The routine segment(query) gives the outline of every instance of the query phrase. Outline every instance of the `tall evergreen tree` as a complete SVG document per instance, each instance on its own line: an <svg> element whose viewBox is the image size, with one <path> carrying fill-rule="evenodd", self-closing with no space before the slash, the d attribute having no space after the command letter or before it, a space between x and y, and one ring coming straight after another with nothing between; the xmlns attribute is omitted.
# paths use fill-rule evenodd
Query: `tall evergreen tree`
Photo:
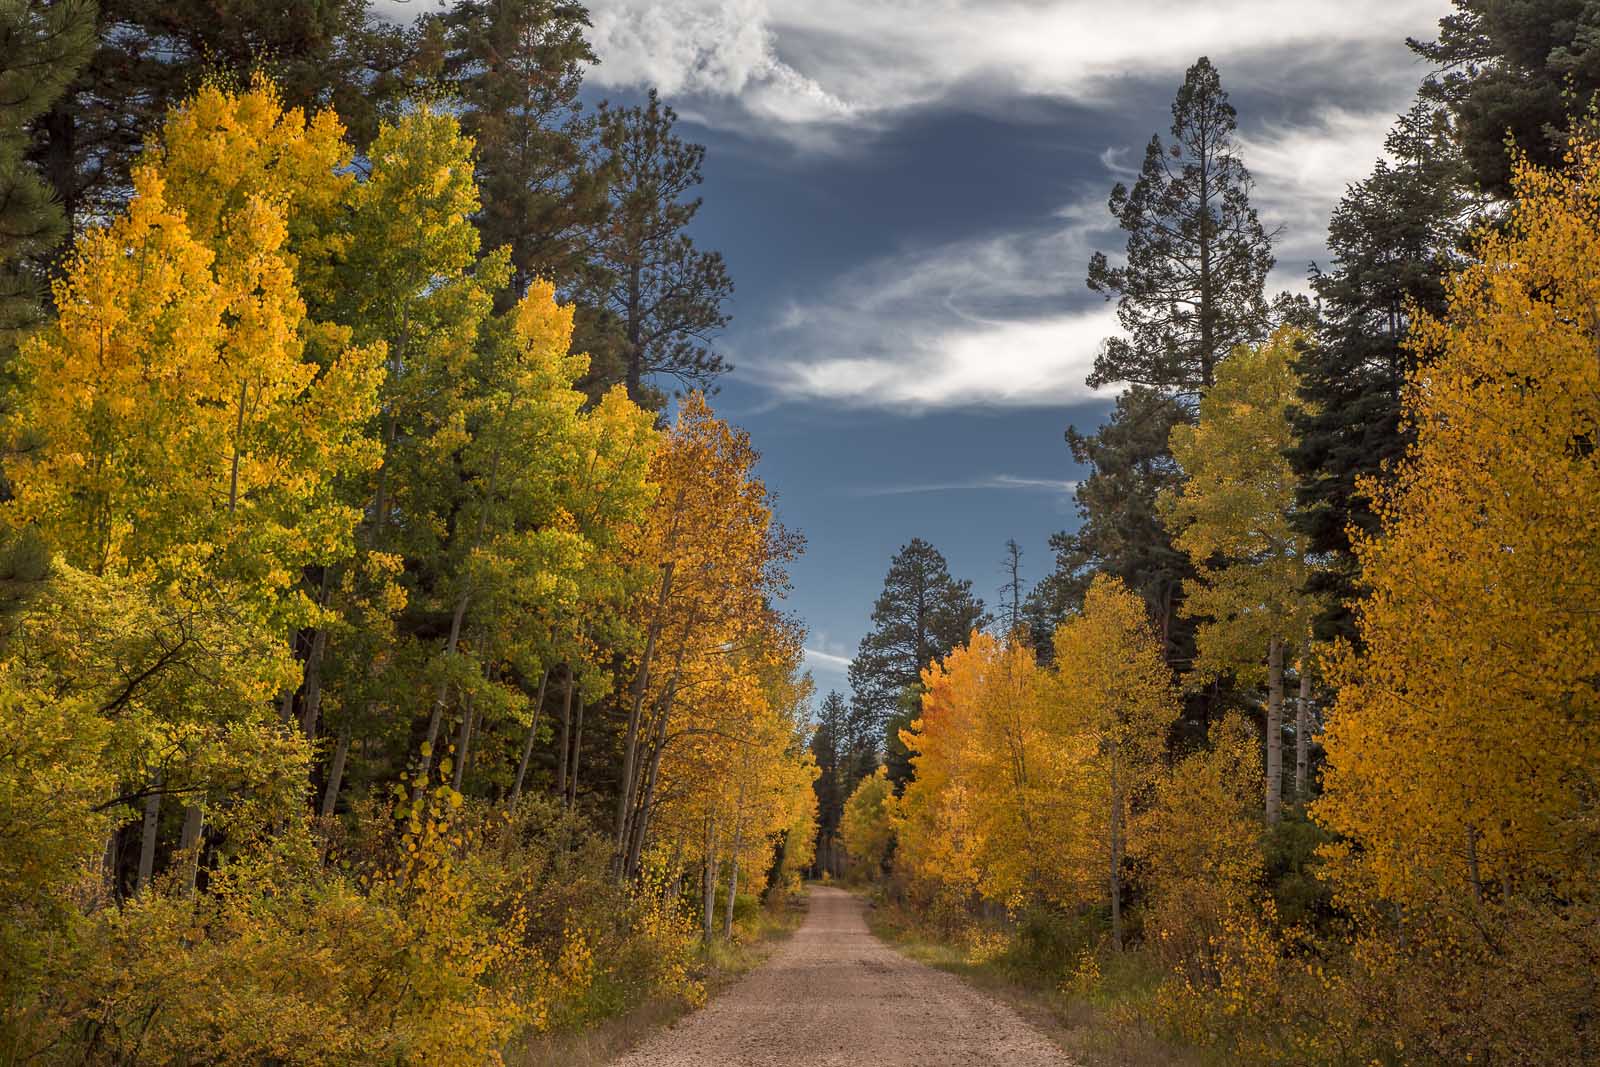
<svg viewBox="0 0 1600 1067"><path fill-rule="evenodd" d="M1000 624L1008 637L1025 627L1021 570L1022 549L1014 538L1006 542L1006 553L1001 565L1005 580L998 591L1000 595Z"/></svg>
<svg viewBox="0 0 1600 1067"><path fill-rule="evenodd" d="M401 27L373 16L368 0L285 0L267 5L249 0L100 0L96 28L98 43L92 57L53 107L32 122L33 155L72 220L101 217L116 209L127 194L129 167L170 107L183 101L208 74L243 76L259 70L271 75L287 103L308 108L333 106L361 147L375 134L381 110L398 87L410 52Z"/></svg>
<svg viewBox="0 0 1600 1067"><path fill-rule="evenodd" d="M1121 381L1130 384L1106 423L1093 435L1069 427L1066 438L1075 460L1090 471L1077 490L1080 529L1055 536L1056 570L1032 591L1029 613L1036 646L1043 647L1061 616L1077 607L1095 573L1112 573L1143 598L1162 639L1167 663L1177 672L1187 671L1193 659L1194 623L1178 613L1183 582L1193 574L1189 561L1173 544L1156 508L1158 494L1177 486L1183 475L1167 449L1172 427L1193 420L1193 399L1214 383L1216 367L1237 345L1263 339L1275 319L1308 315L1304 302L1280 298L1276 311L1267 304L1264 285L1273 264L1271 239L1248 201L1253 182L1236 149L1237 116L1214 66L1203 56L1188 71L1172 105L1171 143L1152 136L1139 177L1131 190L1118 182L1109 203L1127 237L1126 259L1117 267L1101 252L1091 259L1088 288L1118 302L1118 316L1127 336L1108 339L1087 381L1094 387ZM1203 729L1210 716L1211 696L1201 693L1190 702L1189 719Z"/></svg>
<svg viewBox="0 0 1600 1067"><path fill-rule="evenodd" d="M51 108L88 58L93 46L94 10L91 0L48 3L37 0L0 0L0 365L9 366L20 332L39 321L43 283L38 261L52 251L65 235L65 219L49 187L26 158L28 123Z"/></svg>
<svg viewBox="0 0 1600 1067"><path fill-rule="evenodd" d="M970 581L951 578L945 558L928 542L914 537L892 560L872 616L873 629L863 637L848 672L853 703L860 718L885 735L892 749L896 733L890 726L907 693L920 693L922 669L966 642L972 630L991 622L981 600L973 596Z"/></svg>
<svg viewBox="0 0 1600 1067"><path fill-rule="evenodd" d="M1465 164L1443 111L1420 102L1399 117L1386 142L1387 159L1379 162L1370 176L1350 188L1331 216L1328 245L1334 259L1331 271L1314 273L1312 283L1323 307L1319 343L1303 348L1299 370L1304 405L1295 419L1299 443L1290 456L1301 481L1297 524L1327 566L1314 572L1310 589L1326 606L1318 622L1319 638L1355 637L1349 602L1357 596L1358 566L1352 554L1349 529L1375 536L1380 524L1369 499L1356 488L1358 478L1377 476L1400 459L1413 436L1401 422L1401 394L1415 360L1405 341L1414 311L1440 316L1446 305L1442 278L1463 263L1461 244L1474 211Z"/></svg>
<svg viewBox="0 0 1600 1067"><path fill-rule="evenodd" d="M1537 164L1560 164L1576 118L1587 116L1600 95L1600 3L1595 0L1453 0L1456 12L1441 19L1438 39L1432 42L1410 41L1412 49L1441 68L1423 86L1429 98L1449 105L1459 127L1458 137L1472 174L1486 191L1502 197L1509 195L1511 161L1506 149L1507 136Z"/></svg>
<svg viewBox="0 0 1600 1067"><path fill-rule="evenodd" d="M1157 511L1157 497L1179 485L1183 474L1167 448L1172 427L1188 419L1186 407L1177 398L1147 387L1135 386L1120 396L1110 418L1097 434L1085 434L1071 427L1064 436L1076 462L1090 469L1076 490L1079 529L1054 535L1050 541L1056 553L1055 570L1032 590L1027 611L1037 647L1047 648L1057 622L1080 605L1095 573L1113 574L1146 601L1161 638L1168 662L1176 669L1186 669L1193 650L1191 625L1176 617L1183 581L1193 573L1186 556L1172 545Z"/></svg>
<svg viewBox="0 0 1600 1067"><path fill-rule="evenodd" d="M595 264L604 274L590 295L591 302L610 315L620 336L624 383L635 402L660 402L648 380L659 375L696 389L707 387L728 366L709 346L713 336L730 321L724 307L734 288L720 253L699 250L686 231L702 204L689 193L700 184L704 147L682 140L675 132L677 114L652 91L645 105L625 108L602 106L599 110L600 139L611 178L609 213L594 242Z"/></svg>
<svg viewBox="0 0 1600 1067"><path fill-rule="evenodd" d="M1203 56L1188 71L1172 106L1171 144L1155 134L1149 142L1141 172L1131 190L1119 182L1113 189L1108 206L1128 236L1125 263L1115 266L1099 251L1091 259L1088 288L1118 302L1118 317L1127 336L1108 339L1088 380L1091 387L1123 382L1191 395L1212 384L1215 366L1236 345L1262 338L1269 318L1263 286L1273 263L1270 240L1249 202L1252 179L1235 151L1236 114L1214 66Z"/></svg>
<svg viewBox="0 0 1600 1067"><path fill-rule="evenodd" d="M589 23L585 7L569 0L462 0L437 18L443 40L442 79L458 102L463 127L475 140L482 209L478 221L485 249L510 246L514 277L504 299L514 302L538 276L566 290L580 280L588 264L589 243L607 208L605 173L594 156L595 121L578 100L585 65L597 61L584 35Z"/></svg>
<svg viewBox="0 0 1600 1067"><path fill-rule="evenodd" d="M844 805L853 785L848 776L848 730L849 708L844 698L836 691L830 691L818 710L810 747L819 771L814 787L817 799L817 846L815 852L815 868L817 872L838 873L839 831Z"/></svg>

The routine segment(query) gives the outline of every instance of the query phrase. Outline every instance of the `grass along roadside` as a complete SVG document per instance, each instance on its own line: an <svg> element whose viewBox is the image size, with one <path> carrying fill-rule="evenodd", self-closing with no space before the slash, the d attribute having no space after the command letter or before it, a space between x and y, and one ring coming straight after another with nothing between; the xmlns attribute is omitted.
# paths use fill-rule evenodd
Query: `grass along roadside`
<svg viewBox="0 0 1600 1067"><path fill-rule="evenodd" d="M1078 1067L1207 1067L1208 1062L1198 1051L1174 1044L1156 1035L1140 1011L1154 995L1160 976L1152 962L1137 950L1119 954L1083 952L1075 961L1062 958L1060 937L1039 937L1039 932L997 922L978 923L952 933L937 930L900 905L885 901L880 894L869 894L867 918L871 932L911 959L956 974L975 988L1004 1003L1058 1044Z"/></svg>
<svg viewBox="0 0 1600 1067"><path fill-rule="evenodd" d="M583 1029L558 1031L535 1036L504 1054L506 1067L599 1067L621 1056L659 1029L673 1025L698 1007L681 997L654 997ZM701 982L707 1002L767 959L803 922L809 903L809 895L801 894L767 906L742 897L737 908L733 942L717 939L697 952L695 977Z"/></svg>

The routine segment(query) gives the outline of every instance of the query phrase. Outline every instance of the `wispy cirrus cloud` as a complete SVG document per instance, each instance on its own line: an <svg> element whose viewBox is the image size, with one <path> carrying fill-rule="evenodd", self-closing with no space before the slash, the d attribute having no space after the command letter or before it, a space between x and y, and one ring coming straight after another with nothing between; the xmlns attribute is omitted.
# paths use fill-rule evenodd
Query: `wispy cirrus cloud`
<svg viewBox="0 0 1600 1067"><path fill-rule="evenodd" d="M849 270L818 292L789 302L767 327L744 339L738 359L745 374L785 399L919 412L958 407L1038 407L1080 403L1098 396L1083 383L1103 340L1117 328L1112 306L1087 298L1080 285L1091 251L1113 239L1115 228L1097 193L1086 194L1031 231L1010 232L897 252Z"/></svg>
<svg viewBox="0 0 1600 1067"><path fill-rule="evenodd" d="M1247 129L1240 135L1240 152L1257 183L1253 202L1261 216L1281 229L1276 251L1278 265L1274 280L1278 285L1297 286L1303 284L1309 263L1324 258L1329 215L1350 184L1366 177L1384 152L1384 141L1402 103L1391 101L1387 106L1358 110L1335 106L1320 107L1298 122L1271 121Z"/></svg>
<svg viewBox="0 0 1600 1067"><path fill-rule="evenodd" d="M807 647L803 651L808 662L830 667L837 671L847 670L854 658Z"/></svg>
<svg viewBox="0 0 1600 1067"><path fill-rule="evenodd" d="M997 474L977 478L895 485L855 487L843 490L847 495L858 497L877 497L950 492L983 491L1013 491L1070 494L1078 487L1076 481L1017 476L1009 474Z"/></svg>

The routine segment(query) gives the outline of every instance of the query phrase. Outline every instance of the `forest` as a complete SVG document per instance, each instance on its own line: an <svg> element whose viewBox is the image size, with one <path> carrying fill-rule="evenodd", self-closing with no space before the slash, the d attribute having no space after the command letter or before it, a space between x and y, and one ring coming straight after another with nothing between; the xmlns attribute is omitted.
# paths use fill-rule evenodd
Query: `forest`
<svg viewBox="0 0 1600 1067"><path fill-rule="evenodd" d="M1063 456L1087 471L1048 576L1026 589L1016 540L992 611L929 541L914 536L895 555L841 692L817 693L804 665L805 626L784 604L804 538L782 525L752 437L715 410L734 284L724 257L695 240L705 153L654 89L625 106L584 97L591 20L575 0L465 0L400 19L361 0L0 0L0 1065L535 1064L537 1044L662 1004L704 1005L724 962L805 907L807 883L845 883L871 901L876 933L1080 1006L1137 1040L1073 1053L1085 1064L1600 1064L1600 480L1600 4L1587 0L1457 0L1433 40L1409 42L1426 76L1370 174L1349 186L1327 223L1328 260L1295 291L1269 293L1277 236L1258 218L1238 116L1216 64L1198 57L1109 211L1126 244L1094 253L1085 281L1118 315L1087 384L1120 389L1103 425L1066 428Z"/></svg>

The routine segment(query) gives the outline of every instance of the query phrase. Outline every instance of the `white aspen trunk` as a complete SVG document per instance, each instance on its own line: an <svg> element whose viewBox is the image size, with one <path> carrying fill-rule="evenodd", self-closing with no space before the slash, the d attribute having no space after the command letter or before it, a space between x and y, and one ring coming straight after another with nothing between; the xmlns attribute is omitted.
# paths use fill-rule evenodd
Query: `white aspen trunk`
<svg viewBox="0 0 1600 1067"><path fill-rule="evenodd" d="M1112 925L1112 938L1114 950L1121 953L1123 945L1120 867L1123 799L1115 753L1113 753L1111 768L1111 807L1109 823L1109 854L1108 889L1110 894Z"/></svg>
<svg viewBox="0 0 1600 1067"><path fill-rule="evenodd" d="M118 845L119 832L115 829L108 835L106 847L102 857L102 886L106 900L114 900L117 894L117 879Z"/></svg>
<svg viewBox="0 0 1600 1067"><path fill-rule="evenodd" d="M656 610L647 634L635 683L627 729L616 819L613 865L615 877L623 877L627 856L629 819L635 799L635 778L640 724L648 683L650 661L661 630L670 593L674 563L669 561L663 565Z"/></svg>
<svg viewBox="0 0 1600 1067"><path fill-rule="evenodd" d="M569 663L565 672L566 676L561 715L561 725L559 735L557 773L557 794L562 797L566 797L569 766L569 754L571 727L572 706L574 687L574 674Z"/></svg>
<svg viewBox="0 0 1600 1067"><path fill-rule="evenodd" d="M472 735L474 719L474 710L472 702L469 698L464 703L463 713L459 728L453 769L452 788L459 793L462 788Z"/></svg>
<svg viewBox="0 0 1600 1067"><path fill-rule="evenodd" d="M521 796L535 741L538 722L551 669L547 668L543 674L535 702L533 715L510 797L510 804L514 806Z"/></svg>
<svg viewBox="0 0 1600 1067"><path fill-rule="evenodd" d="M470 547L475 551L483 542L488 526L496 489L501 450L498 446L492 455L487 485L476 532ZM461 590L456 603L446 648L446 657L453 657L458 647L463 621L470 602L472 586L470 569L466 569ZM437 741L448 690L448 681L442 680L439 685L431 715L426 739L428 755L423 759L424 771L431 771L433 760L433 748ZM470 568L470 563L465 563L464 568ZM470 551L466 560L470 561Z"/></svg>
<svg viewBox="0 0 1600 1067"><path fill-rule="evenodd" d="M1266 762L1265 817L1270 826L1277 824L1281 818L1282 792L1282 725L1284 646L1281 637L1273 636L1269 643L1269 686L1266 728Z"/></svg>
<svg viewBox="0 0 1600 1067"><path fill-rule="evenodd" d="M186 805L180 840L180 852L184 866L183 888L186 895L195 893L202 839L203 823L203 808L197 804Z"/></svg>
<svg viewBox="0 0 1600 1067"><path fill-rule="evenodd" d="M1299 667L1299 688L1296 712L1295 794L1298 801L1304 803L1309 797L1309 782L1308 777L1311 688L1310 669L1310 652L1308 643L1307 651L1301 656Z"/></svg>
<svg viewBox="0 0 1600 1067"><path fill-rule="evenodd" d="M738 882L740 850L742 843L743 806L746 790L746 781L741 779L738 797L736 801L735 824L730 860L730 871L728 897L724 914L724 940L732 941L734 913Z"/></svg>
<svg viewBox="0 0 1600 1067"><path fill-rule="evenodd" d="M444 708L447 702L449 684L447 679L440 681L434 700L425 741L427 754L423 760L424 778L430 778L433 765L433 753L438 741ZM453 657L458 647L462 625L470 599L470 591L464 587L456 602L445 650L446 657Z"/></svg>
<svg viewBox="0 0 1600 1067"><path fill-rule="evenodd" d="M142 895L153 875L161 802L161 790L165 775L158 772L153 785L154 790L145 800L141 839L141 848L134 893Z"/></svg>
<svg viewBox="0 0 1600 1067"><path fill-rule="evenodd" d="M715 832L715 814L707 816L707 828L702 886L703 898L703 942L709 946L713 938L714 912L716 881Z"/></svg>
<svg viewBox="0 0 1600 1067"><path fill-rule="evenodd" d="M571 808L575 803L576 794L578 790L582 745L585 704L580 690L576 696L576 719L574 729L570 774L565 801L567 808Z"/></svg>
<svg viewBox="0 0 1600 1067"><path fill-rule="evenodd" d="M302 716L302 731L309 742L316 739L320 714L322 665L325 657L328 638L327 627L321 627L315 633L306 663L304 679L305 685L305 695Z"/></svg>
<svg viewBox="0 0 1600 1067"><path fill-rule="evenodd" d="M325 785L320 811L322 818L327 819L334 814L351 743L350 728L347 723L341 730L336 744Z"/></svg>

